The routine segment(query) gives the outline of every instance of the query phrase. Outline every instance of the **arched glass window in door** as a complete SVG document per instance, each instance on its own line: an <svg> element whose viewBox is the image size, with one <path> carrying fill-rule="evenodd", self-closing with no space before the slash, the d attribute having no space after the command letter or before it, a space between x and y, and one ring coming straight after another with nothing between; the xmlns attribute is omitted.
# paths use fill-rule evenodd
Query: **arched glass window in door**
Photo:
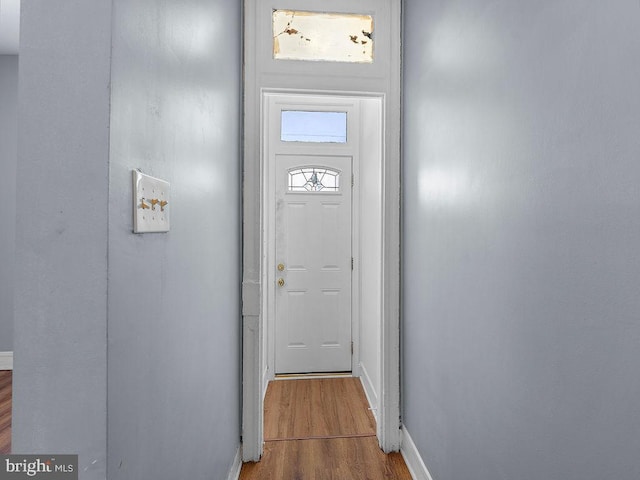
<svg viewBox="0 0 640 480"><path fill-rule="evenodd" d="M339 191L339 184L340 172L335 170L323 167L303 167L290 170L288 173L288 191L293 192L335 192Z"/></svg>

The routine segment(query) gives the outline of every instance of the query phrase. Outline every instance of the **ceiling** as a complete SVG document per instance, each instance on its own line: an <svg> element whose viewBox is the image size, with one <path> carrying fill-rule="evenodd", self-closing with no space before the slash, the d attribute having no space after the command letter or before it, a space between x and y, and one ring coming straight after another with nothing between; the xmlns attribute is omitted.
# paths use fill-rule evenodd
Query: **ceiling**
<svg viewBox="0 0 640 480"><path fill-rule="evenodd" d="M14 55L18 54L19 44L20 3L20 0L0 0L0 55Z"/></svg>

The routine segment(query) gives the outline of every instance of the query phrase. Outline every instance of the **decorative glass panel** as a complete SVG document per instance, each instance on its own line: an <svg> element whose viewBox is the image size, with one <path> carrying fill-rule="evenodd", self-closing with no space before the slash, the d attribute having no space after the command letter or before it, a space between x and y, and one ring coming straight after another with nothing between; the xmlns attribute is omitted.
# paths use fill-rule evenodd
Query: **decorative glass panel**
<svg viewBox="0 0 640 480"><path fill-rule="evenodd" d="M288 174L288 190L295 192L317 192L321 191L330 192L334 192L339 190L339 182L340 172L331 169L320 167L304 167L302 168L290 170Z"/></svg>
<svg viewBox="0 0 640 480"><path fill-rule="evenodd" d="M306 111L281 111L281 140L287 142L343 143L347 142L347 112Z"/></svg>
<svg viewBox="0 0 640 480"><path fill-rule="evenodd" d="M334 13L326 13L286 10L273 10L273 54L275 59L318 61L330 61L356 63L373 63L373 17L369 15Z"/></svg>

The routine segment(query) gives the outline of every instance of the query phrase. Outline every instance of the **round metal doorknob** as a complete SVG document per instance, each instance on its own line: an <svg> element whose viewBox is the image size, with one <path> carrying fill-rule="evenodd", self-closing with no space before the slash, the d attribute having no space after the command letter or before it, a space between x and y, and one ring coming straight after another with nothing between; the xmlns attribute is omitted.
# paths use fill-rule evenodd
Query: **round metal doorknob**
<svg viewBox="0 0 640 480"><path fill-rule="evenodd" d="M283 278L278 279L278 282L277 282L280 287L283 287L285 284L285 282Z"/></svg>
<svg viewBox="0 0 640 480"><path fill-rule="evenodd" d="M278 271L284 271L285 266L283 265L285 264L280 263L277 267Z"/></svg>

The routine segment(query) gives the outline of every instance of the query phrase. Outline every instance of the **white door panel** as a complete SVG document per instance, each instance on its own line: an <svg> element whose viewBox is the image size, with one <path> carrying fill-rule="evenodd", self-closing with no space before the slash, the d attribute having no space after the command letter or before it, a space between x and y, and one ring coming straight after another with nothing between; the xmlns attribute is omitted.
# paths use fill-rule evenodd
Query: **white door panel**
<svg viewBox="0 0 640 480"><path fill-rule="evenodd" d="M275 335L276 339L275 366L276 373L351 371L351 232L352 212L351 183L352 161L351 156L313 155L276 155L275 249L276 253L276 281L283 280L283 285L276 283L276 309ZM289 171L308 167L315 173L330 169L339 172L337 190L292 191L289 179ZM307 168L306 177L320 185L323 177L319 174L313 180ZM278 269L277 264L283 265L283 270Z"/></svg>

